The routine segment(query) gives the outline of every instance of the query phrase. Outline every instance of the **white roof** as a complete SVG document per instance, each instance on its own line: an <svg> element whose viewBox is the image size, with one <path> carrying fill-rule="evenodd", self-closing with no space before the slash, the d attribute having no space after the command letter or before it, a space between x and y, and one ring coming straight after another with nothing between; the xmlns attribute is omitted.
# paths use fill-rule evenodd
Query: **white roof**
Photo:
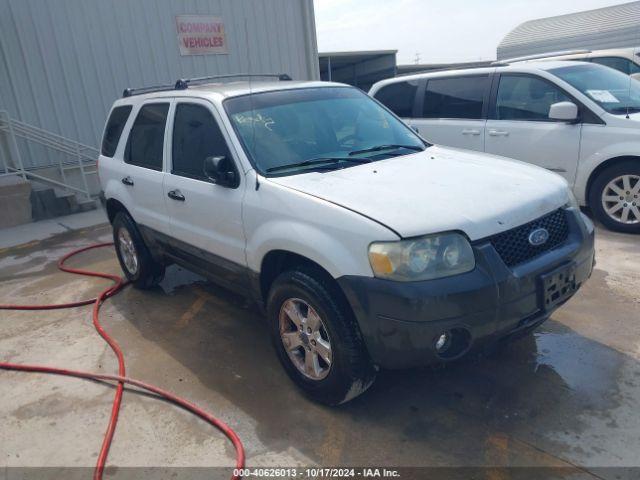
<svg viewBox="0 0 640 480"><path fill-rule="evenodd" d="M208 97L220 99L262 92L306 88L333 87L344 87L349 85L333 82L311 81L237 81L239 82L210 83L192 86L186 89L180 90L171 89L155 92L137 95L120 99L115 103L129 103L128 100L133 100L140 101L153 98L162 98L185 97L191 96L196 97Z"/></svg>
<svg viewBox="0 0 640 480"><path fill-rule="evenodd" d="M510 71L519 72L533 72L542 70L546 71L555 68L583 64L594 65L586 62L562 60L549 60L551 61L521 62L499 66L499 65L488 67L451 70L443 70L435 72L426 72L396 77L383 80L375 84L371 91L373 91L387 84L406 81L418 80L422 78L431 78L470 75L487 74L493 72L506 72Z"/></svg>

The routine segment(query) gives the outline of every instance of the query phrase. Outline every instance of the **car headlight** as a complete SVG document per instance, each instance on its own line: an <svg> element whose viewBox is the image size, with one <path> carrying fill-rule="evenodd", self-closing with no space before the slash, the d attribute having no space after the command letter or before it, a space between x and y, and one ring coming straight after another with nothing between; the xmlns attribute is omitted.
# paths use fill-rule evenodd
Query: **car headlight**
<svg viewBox="0 0 640 480"><path fill-rule="evenodd" d="M470 244L463 235L456 233L444 233L429 235L412 239L389 242L373 242L369 248L369 260L375 276L379 278L406 282L424 280L446 277L471 271L475 268L475 258Z"/></svg>

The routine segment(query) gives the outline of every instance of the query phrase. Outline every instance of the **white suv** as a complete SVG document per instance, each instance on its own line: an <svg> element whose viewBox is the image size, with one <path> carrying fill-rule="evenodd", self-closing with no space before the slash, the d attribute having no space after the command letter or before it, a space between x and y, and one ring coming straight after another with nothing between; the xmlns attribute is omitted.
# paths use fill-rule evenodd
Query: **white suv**
<svg viewBox="0 0 640 480"><path fill-rule="evenodd" d="M506 66L421 74L385 80L374 85L369 93L418 129L423 137L435 143L500 155L531 163L561 174L571 185L580 205L589 206L597 218L608 227L617 231L640 233L640 82L614 69L591 63L567 61L523 62Z"/></svg>
<svg viewBox="0 0 640 480"><path fill-rule="evenodd" d="M540 168L477 153L429 145L390 112L358 89L335 83L309 82L247 82L200 85L183 81L173 88L130 91L113 105L105 130L99 172L118 257L125 274L136 287L147 288L162 280L165 265L176 262L252 299L265 310L274 347L287 373L313 399L335 405L362 393L372 382L379 367L398 368L456 359L483 343L532 330L578 290L591 273L594 259L593 226L580 212L564 179Z"/></svg>

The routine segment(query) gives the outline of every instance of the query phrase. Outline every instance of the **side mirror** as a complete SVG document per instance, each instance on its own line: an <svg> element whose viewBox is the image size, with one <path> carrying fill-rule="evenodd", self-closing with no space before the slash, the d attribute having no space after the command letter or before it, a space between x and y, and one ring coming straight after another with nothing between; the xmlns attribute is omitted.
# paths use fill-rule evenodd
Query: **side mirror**
<svg viewBox="0 0 640 480"><path fill-rule="evenodd" d="M634 73L630 75L632 79L634 79L640 81L640 73Z"/></svg>
<svg viewBox="0 0 640 480"><path fill-rule="evenodd" d="M564 102L559 102L551 105L550 108L548 118L554 120L566 121L569 122L576 121L578 117L578 109L577 105L571 102L566 101Z"/></svg>
<svg viewBox="0 0 640 480"><path fill-rule="evenodd" d="M215 156L213 157L206 157L204 161L203 168L204 174L212 183L227 187L234 188L238 186L238 175L233 165L232 161L225 156Z"/></svg>

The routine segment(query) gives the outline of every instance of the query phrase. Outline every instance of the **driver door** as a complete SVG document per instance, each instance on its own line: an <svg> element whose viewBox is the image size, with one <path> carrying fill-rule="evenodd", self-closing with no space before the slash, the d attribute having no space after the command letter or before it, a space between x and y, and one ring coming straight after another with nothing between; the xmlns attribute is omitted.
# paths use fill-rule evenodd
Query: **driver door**
<svg viewBox="0 0 640 480"><path fill-rule="evenodd" d="M552 104L565 101L575 102L572 98L568 97L560 88L543 78L527 74L500 74L497 90L492 97L490 116L486 123L485 144L485 152L512 158L534 164L562 175L573 186L579 157L580 138L582 125L578 123L570 123L549 119L549 109Z"/></svg>
<svg viewBox="0 0 640 480"><path fill-rule="evenodd" d="M185 99L175 101L171 115L168 171L164 185L165 200L171 221L172 238L170 242L171 254L176 256L201 269L206 269L206 273L227 283L236 284L241 287L246 284L245 240L241 215L242 201L245 184L241 174L239 187L232 188L212 183L204 174L204 159L211 156L225 156L233 160L226 132L213 105L203 100Z"/></svg>

